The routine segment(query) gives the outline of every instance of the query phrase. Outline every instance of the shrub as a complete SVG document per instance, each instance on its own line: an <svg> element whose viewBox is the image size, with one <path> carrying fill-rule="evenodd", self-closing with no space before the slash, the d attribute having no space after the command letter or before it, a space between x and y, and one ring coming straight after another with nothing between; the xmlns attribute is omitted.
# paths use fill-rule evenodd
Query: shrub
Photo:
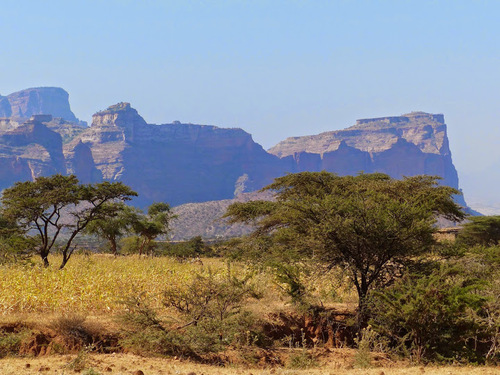
<svg viewBox="0 0 500 375"><path fill-rule="evenodd" d="M0 358L2 358L11 355L18 355L22 343L28 332L29 331L11 332L0 332Z"/></svg>
<svg viewBox="0 0 500 375"><path fill-rule="evenodd" d="M483 315L486 299L479 292L485 285L478 280L467 276L456 270L458 268L442 267L426 276L415 274L408 275L386 290L373 293L370 303L371 323L376 332L390 339L397 352L417 362L426 361L482 361L484 358L478 346L483 328L477 317Z"/></svg>
<svg viewBox="0 0 500 375"><path fill-rule="evenodd" d="M212 256L214 255L213 251L210 246L206 245L203 240L201 236L197 236L187 241L176 243L167 243L160 249L161 253L168 256L172 256L180 258L191 258L203 256Z"/></svg>
<svg viewBox="0 0 500 375"><path fill-rule="evenodd" d="M127 328L122 345L137 351L145 353L149 352L167 355L182 355L197 357L206 353L219 351L229 344L241 345L251 343L258 343L260 336L253 332L254 320L251 314L242 309L242 305L247 298L258 297L249 283L250 277L239 278L232 276L230 271L225 274L208 271L203 274L196 274L191 281L182 285L171 285L166 288L163 294L163 304L172 313L176 313L176 319L166 320L160 318L157 312L151 308L146 298L141 295L124 300L128 311L122 317L122 321L126 323Z"/></svg>
<svg viewBox="0 0 500 375"><path fill-rule="evenodd" d="M77 314L64 314L52 321L50 327L56 332L64 338L65 345L71 349L87 347L90 348L94 345L101 332L100 328L90 323L86 322L86 316Z"/></svg>

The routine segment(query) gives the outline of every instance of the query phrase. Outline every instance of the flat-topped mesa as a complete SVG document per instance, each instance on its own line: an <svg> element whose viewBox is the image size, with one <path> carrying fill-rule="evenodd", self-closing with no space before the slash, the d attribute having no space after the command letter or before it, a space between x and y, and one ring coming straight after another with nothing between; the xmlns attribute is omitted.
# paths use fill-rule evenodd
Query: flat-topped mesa
<svg viewBox="0 0 500 375"><path fill-rule="evenodd" d="M0 97L0 117L17 117L27 119L34 115L45 114L49 114L55 117L59 117L71 122L79 123L79 121L70 109L69 98L69 94L61 88L55 87L39 87L37 88L30 88L13 93L5 97Z"/></svg>
<svg viewBox="0 0 500 375"><path fill-rule="evenodd" d="M423 112L414 112L400 116L392 116L357 120L356 124L343 130L330 131L315 135L289 138L272 147L269 152L290 163L291 171L314 170L325 170L343 175L354 175L360 172L382 172L396 178L425 174L443 177L442 183L458 189L458 175L452 162L444 116L440 114L431 114Z"/></svg>
<svg viewBox="0 0 500 375"><path fill-rule="evenodd" d="M368 152L371 154L388 150L401 138L417 146L422 152L443 155L450 154L446 132L446 127L443 114L430 114L423 112L413 112L406 115L364 119L357 120L356 124L343 130L330 131L316 135L288 138L270 149L269 152L282 158L298 152L308 152L322 155L327 152L336 151L342 139L348 145L359 150Z"/></svg>
<svg viewBox="0 0 500 375"><path fill-rule="evenodd" d="M426 122L430 121L439 123L444 124L444 114L431 114L424 112L417 111L419 112L413 112L400 116L389 116L385 117L375 118L358 119L353 127L356 127L360 125L372 124L385 125L405 125L411 122L425 121Z"/></svg>

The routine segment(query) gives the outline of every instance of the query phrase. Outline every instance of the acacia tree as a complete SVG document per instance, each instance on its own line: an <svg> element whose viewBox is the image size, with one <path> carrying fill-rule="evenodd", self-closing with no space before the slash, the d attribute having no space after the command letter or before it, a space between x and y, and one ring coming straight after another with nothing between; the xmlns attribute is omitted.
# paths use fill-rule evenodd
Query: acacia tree
<svg viewBox="0 0 500 375"><path fill-rule="evenodd" d="M473 217L470 217L468 223L464 224L463 229L459 232L458 237L459 241L469 245L473 245L477 244L489 246L494 245L498 245L500 242L500 216L477 216Z"/></svg>
<svg viewBox="0 0 500 375"><path fill-rule="evenodd" d="M330 267L339 266L346 270L354 283L359 297L358 322L360 327L366 322L365 305L368 293L390 270L390 266L428 250L433 243L436 217L440 215L450 220L460 220L464 218L462 210L453 200L453 195L460 192L449 187L437 185L437 177L419 176L395 180L384 174L364 174L342 177L326 172L303 172L278 178L262 190L275 190L276 201L253 201L245 203L234 203L228 209L226 215L233 222L253 222L257 228L252 237L257 238L271 238L275 246L308 258L324 262Z"/></svg>
<svg viewBox="0 0 500 375"><path fill-rule="evenodd" d="M122 202L113 202L106 205L108 210L114 210L116 214L110 217L94 220L89 223L85 231L90 234L95 235L107 241L114 256L118 254L118 239L132 230L132 226L138 217L138 212L132 207L128 206Z"/></svg>
<svg viewBox="0 0 500 375"><path fill-rule="evenodd" d="M6 217L14 220L24 229L36 231L39 244L37 251L46 267L49 265L48 257L61 233L65 232L69 235L61 249L63 258L60 268L64 268L75 248L71 246L74 239L91 222L98 219L104 219L116 214L116 210L105 203L116 201L124 201L137 194L127 186L119 182L110 183L106 182L90 185L81 185L75 175L65 176L58 174L48 177L40 177L33 181L19 182L4 191L1 199L3 212Z"/></svg>
<svg viewBox="0 0 500 375"><path fill-rule="evenodd" d="M0 264L5 263L14 262L29 256L33 244L25 235L24 231L13 221L6 218L2 215L0 215Z"/></svg>
<svg viewBox="0 0 500 375"><path fill-rule="evenodd" d="M170 206L166 203L158 202L152 204L149 206L147 215L139 215L133 220L132 225L133 230L140 238L139 248L138 249L139 255L142 255L150 246L153 240L157 238L158 236L167 234L170 230L170 221L176 217L172 212Z"/></svg>

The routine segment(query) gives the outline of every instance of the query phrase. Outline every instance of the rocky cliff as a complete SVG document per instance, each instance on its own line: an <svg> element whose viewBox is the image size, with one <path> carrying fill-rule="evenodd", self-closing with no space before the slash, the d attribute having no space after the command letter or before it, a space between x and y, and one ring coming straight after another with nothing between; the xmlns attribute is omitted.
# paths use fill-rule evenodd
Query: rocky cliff
<svg viewBox="0 0 500 375"><path fill-rule="evenodd" d="M65 158L63 154L62 139L58 133L51 130L41 122L34 120L30 120L15 128L8 131L0 132L0 189L6 188L19 181L31 180L39 176L45 176L59 173L66 174L65 162Z"/></svg>
<svg viewBox="0 0 500 375"><path fill-rule="evenodd" d="M71 122L78 123L79 121L70 109L69 100L69 94L63 89L55 87L41 87L37 88L32 88L13 93L7 96L0 96L0 117L7 118L13 117L27 119L34 115L41 114L49 114L54 117L58 117Z"/></svg>
<svg viewBox="0 0 500 375"><path fill-rule="evenodd" d="M292 172L304 170L325 170L344 175L356 174L362 171L366 173L381 172L396 178L424 174L441 176L444 184L459 189L458 175L452 161L443 115L414 112L401 116L357 120L356 124L344 130L333 131L310 136L288 138L270 149L269 152L279 157L289 165Z"/></svg>
<svg viewBox="0 0 500 375"><path fill-rule="evenodd" d="M69 159L64 155L63 144L69 141L84 130L86 124L78 120L70 109L68 92L60 88L50 87L42 87L23 90L6 96L0 96L0 189L6 188L18 181L31 180L39 176L44 176L59 173L63 174L72 173L78 170L79 174L89 173L85 169L74 167L83 163L89 163L88 156L92 157L90 153L86 156L81 153L68 153ZM93 173L94 179L100 179L97 168Z"/></svg>
<svg viewBox="0 0 500 375"><path fill-rule="evenodd" d="M289 138L267 151L253 141L251 135L238 128L226 129L208 125L183 124L178 122L159 125L149 124L127 103L119 103L95 114L90 127L80 126L70 109L66 91L55 88L27 89L0 99L0 116L9 116L0 119L0 189L17 182L55 173L75 173L85 184L104 180L124 181L141 195L134 203L142 207L156 201L165 201L175 206L186 203L231 199L243 193L254 191L272 182L273 178L292 172L325 170L344 175L366 172L383 172L397 178L406 175L428 174L441 176L445 184L458 188L458 175L453 165L443 116L417 112L401 116L358 120L356 124L344 130L333 131L311 136Z"/></svg>
<svg viewBox="0 0 500 375"><path fill-rule="evenodd" d="M283 173L282 163L278 158L266 152L261 146L254 142L249 134L240 129L225 129L214 126L175 123L159 125L147 124L141 116L127 103L120 103L95 114L90 128L75 138L68 146L79 142L88 145L91 150L96 167L101 171L104 179L123 181L141 194L136 204L142 205L157 201L167 201L173 205L189 202L199 202L231 198L238 192L253 191L272 181L273 178Z"/></svg>

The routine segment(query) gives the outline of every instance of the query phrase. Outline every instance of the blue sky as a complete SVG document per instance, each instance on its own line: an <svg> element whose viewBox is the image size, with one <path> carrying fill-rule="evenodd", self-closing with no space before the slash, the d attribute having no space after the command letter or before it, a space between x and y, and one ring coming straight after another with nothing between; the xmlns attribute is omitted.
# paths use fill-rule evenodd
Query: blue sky
<svg viewBox="0 0 500 375"><path fill-rule="evenodd" d="M381 1L310 1L300 0L206 1L93 0L51 1L3 0L0 13L0 32L2 36L0 66L2 96L32 86L60 86L69 92L72 109L79 118L89 122L93 113L119 101L129 101L149 123L186 122L243 128L267 149L288 136L312 134L348 127L358 118L397 115L416 110L445 114L453 156L467 200L480 204L500 202L496 192L500 179L500 94L500 1Z"/></svg>

